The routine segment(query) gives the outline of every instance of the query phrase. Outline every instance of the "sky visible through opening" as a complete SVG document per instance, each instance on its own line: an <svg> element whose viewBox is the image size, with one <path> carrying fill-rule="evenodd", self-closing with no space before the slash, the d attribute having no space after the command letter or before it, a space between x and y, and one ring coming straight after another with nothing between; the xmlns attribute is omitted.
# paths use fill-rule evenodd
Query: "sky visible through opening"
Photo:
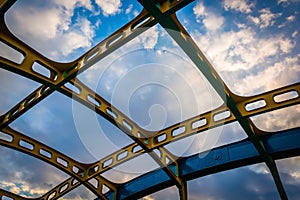
<svg viewBox="0 0 300 200"><path fill-rule="evenodd" d="M197 0L177 12L177 16L199 47L206 55L232 92L242 96L250 96L295 83L300 82L300 0L255 1L245 0L233 0L211 1ZM156 131L218 107L224 102L201 73L175 42L161 26L156 25L103 59L77 77L143 128ZM143 7L136 1L106 0L86 0L62 1L58 0L32 1L18 0L6 14L5 21L12 33L47 57L56 61L67 62L74 60L138 15ZM11 124L11 127L58 150L80 162L92 163L133 142L129 137L102 117L58 92L54 92ZM280 199L266 164L261 163L199 178L188 182L189 199ZM28 197L39 197L69 176L44 162L2 146L0 146L0 188ZM193 155L216 147L245 139L246 135L238 123L232 123L172 143L164 146L175 155L184 156ZM1 115L41 85L0 68L0 95L6 98L1 98L0 107ZM272 132L300 126L300 105L294 106L252 117L254 124L261 129ZM114 182L123 183L159 167L148 155L143 155L104 173L104 177ZM299 156L276 161L285 188L290 199L300 199L300 163ZM145 200L179 199L176 187L172 187L142 198ZM96 197L82 185L61 199L92 199ZM7 47L4 43L0 42L0 55L16 61L22 59L20 55Z"/></svg>

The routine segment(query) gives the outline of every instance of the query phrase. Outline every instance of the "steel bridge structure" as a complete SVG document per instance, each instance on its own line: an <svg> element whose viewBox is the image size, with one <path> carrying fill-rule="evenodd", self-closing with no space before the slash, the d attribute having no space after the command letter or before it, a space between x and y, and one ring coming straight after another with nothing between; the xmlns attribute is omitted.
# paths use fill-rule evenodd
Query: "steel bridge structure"
<svg viewBox="0 0 300 200"><path fill-rule="evenodd" d="M5 134L7 139L0 139L1 145L27 154L43 161L71 176L37 199L49 200L59 198L81 185L83 185L91 191L100 199L136 199L171 186L177 186L179 195L182 200L188 199L187 182L190 180L230 169L257 163L265 163L269 169L281 199L287 199L287 195L274 160L300 155L300 128L294 128L273 133L261 130L254 125L250 117L276 110L300 104L300 83L293 84L270 91L252 96L239 96L231 92L212 65L198 47L183 26L176 17L176 12L190 4L193 0L138 0L143 7L142 12L135 18L74 61L67 63L59 63L44 56L12 34L5 23L4 16L16 0L0 0L0 37L2 42L22 54L24 58L19 64L4 57L0 57L0 67L6 70L40 83L38 88L0 117L0 131ZM177 43L218 93L225 103L217 108L161 130L154 135L140 127L131 119L117 109L94 91L76 79L79 74L156 24L160 24ZM130 136L134 143L129 145L94 163L81 163L46 145L10 127L11 123L50 95L54 92L58 92L77 101L83 105L91 109ZM247 135L246 139L212 149L206 156L202 157L195 155L177 158L163 146L165 145L212 128L234 122L238 122ZM149 172L122 184L117 184L108 180L102 176L103 173L147 152L160 168ZM22 199L26 198L0 188L0 198ZM33 63L38 63L51 73L49 78L33 69ZM297 97L276 102L276 97L293 91L297 93ZM266 105L248 111L245 106L259 101L264 101ZM213 117L223 112L230 112L229 116L219 121ZM196 127L192 124L201 120L206 120L206 124ZM65 85L71 84L78 89L78 94ZM183 127L184 131L178 134L174 133ZM156 149L160 154L154 153Z"/></svg>

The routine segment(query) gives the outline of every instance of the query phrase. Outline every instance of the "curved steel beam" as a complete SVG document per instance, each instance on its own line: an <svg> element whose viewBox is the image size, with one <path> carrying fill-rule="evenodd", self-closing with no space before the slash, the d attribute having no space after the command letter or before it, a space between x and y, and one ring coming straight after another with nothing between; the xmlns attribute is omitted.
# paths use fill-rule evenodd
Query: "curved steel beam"
<svg viewBox="0 0 300 200"><path fill-rule="evenodd" d="M54 92L54 90L46 86L42 85L30 94L8 111L4 114L0 116L0 130L4 128L28 110Z"/></svg>
<svg viewBox="0 0 300 200"><path fill-rule="evenodd" d="M72 77L76 75L106 56L121 46L146 30L157 23L144 9L137 17L101 42L89 51L73 62L67 63L60 63L50 60L39 53L14 36L8 29L5 23L4 14L8 6L0 7L1 15L0 17L1 25L0 39L7 45L23 54L25 58L20 65L0 56L0 67L7 69L7 70L18 74L41 83L49 87L47 92L51 93L56 90L79 101L85 105L95 110L99 114L116 125L114 121L119 122L119 126L125 127L124 121L130 122L131 125L145 132L147 132L115 108L107 101L86 86L81 82ZM1 117L0 128L7 125L23 113L18 111L25 111L24 107L21 103ZM175 12L179 9L187 5L192 0L179 0L168 4L164 11L166 13L171 14ZM34 62L38 63L50 71L51 77L46 77L33 70L32 66ZM68 82L72 83L79 91L78 94L64 85ZM111 115L112 112L118 112L118 121ZM34 100L42 99L46 97L36 94ZM9 4L11 6L13 1L4 1L3 5ZM116 35L120 35L122 33L126 34L114 41ZM32 97L33 93L23 100L27 101ZM30 105L25 107L29 109ZM29 58L29 62L25 60ZM99 51L104 48L105 50ZM77 63L83 63L84 65ZM98 105L95 104L96 101Z"/></svg>
<svg viewBox="0 0 300 200"><path fill-rule="evenodd" d="M21 200L26 200L28 199L21 196L15 194L2 189L0 189L0 199L6 199Z"/></svg>
<svg viewBox="0 0 300 200"><path fill-rule="evenodd" d="M193 123L197 122L204 119L213 119L214 114L222 111L226 111L226 107L222 106L218 108L211 111L192 118L181 123L176 125L174 125L161 131L155 136L151 137L148 141L150 142L153 141L152 149L160 147L169 143L177 140L206 130L218 126L223 124L221 123L214 123L213 126L208 124L213 123L213 120L209 121L205 124L200 127L193 126ZM297 83L292 85L280 88L260 94L254 96L246 97L241 97L237 106L240 107L244 107L248 104L256 101L262 99L267 102L266 106L252 110L249 112L245 112L245 117L254 116L258 114L269 112L284 107L295 105L300 103L300 95L298 97L279 102L272 103L275 97L279 95L285 94L291 91L294 91L300 94L300 83ZM93 164L85 164L88 166L85 170L86 177L85 182L92 179L112 168L117 166L146 152L137 143L133 143L109 155L97 162ZM183 133L174 137L171 132L182 126L186 127L186 131ZM68 184L68 188L63 191L65 193L72 190L81 184ZM49 196L56 191L59 191L61 185L58 185L46 194ZM158 137L165 133L166 133L166 140L158 142ZM230 123L236 120L231 118L226 118L224 123ZM66 180L62 185L66 185L70 181ZM191 131L188 127L195 127ZM57 192L57 195L61 195L61 193ZM0 141L3 146L1 139Z"/></svg>
<svg viewBox="0 0 300 200"><path fill-rule="evenodd" d="M269 168L275 183L278 191L282 199L288 199L282 183L275 163L271 156L267 153L265 148L260 138L254 130L254 125L249 118L244 118L241 112L236 105L235 97L226 85L208 60L196 44L182 25L177 18L175 14L171 16L164 15L161 11L159 2L156 0L138 0L143 6L165 29L169 34L177 43L181 48L193 62L211 84L216 91L227 105L228 107L252 142Z"/></svg>
<svg viewBox="0 0 300 200"><path fill-rule="evenodd" d="M106 199L103 192L103 187L106 187L112 190L116 193L116 185L103 177L98 175L95 179L98 184L94 185L89 182L88 181L84 182L87 176L86 172L89 165L81 163L40 142L14 130L9 127L5 127L2 131L3 131L2 135L5 134L5 136L0 138L0 145L25 153L34 157L40 160L44 161L62 171L73 177L71 181L69 179L48 192L48 193L43 196L47 197L51 196L51 199L55 199L65 194L67 187L69 191L73 189L82 183L94 193L104 199ZM78 183L73 182L78 179ZM64 190L60 189L64 187Z"/></svg>
<svg viewBox="0 0 300 200"><path fill-rule="evenodd" d="M90 51L81 58L81 65L82 63L84 64L79 66L77 65L71 65L71 67L67 69L63 67L59 67L62 72L63 72L63 76L65 77L64 81L68 81L67 78L71 78L74 74L76 75L78 71L81 66L88 67L94 63L92 62L97 62L97 59L101 60L101 56L100 49L104 48L97 45L97 46ZM116 35L112 35L112 37L109 37L107 42L105 46L105 50L104 52L109 52L108 47L110 48L110 47L119 43L120 42L120 46L123 45L118 38L119 38L119 35L122 39L123 37L123 31L120 36L120 34ZM55 78L50 78L50 80L56 81L58 76L58 72L51 68L52 67L48 68L49 66L44 67L48 69L49 69L51 73L52 74L56 74ZM175 10L177 10L175 8L179 6L181 2L185 3L190 1L171 1L174 2L170 5L175 6L171 8ZM161 9L161 12L165 14L166 13L170 14L172 13L168 13L172 9L168 10L168 9L165 10ZM65 86L61 85L59 90L60 90L67 91L63 89L61 89ZM85 96L85 102L89 101L88 100L87 97L88 95ZM149 149L153 149L153 145L149 145ZM46 64L42 63L40 61L36 60L36 62L40 62L40 63L41 64L45 65ZM144 24L148 22L152 18L150 17L149 16L149 20L144 23ZM125 117L120 121L122 121L122 125L123 124ZM139 135L138 132L135 132L137 137ZM158 137L157 137L152 141L155 141L151 144L153 144ZM143 141L148 144L148 142L149 141L145 140ZM137 21L135 25L139 25ZM62 84L63 80L59 83ZM34 58L34 55L30 56ZM34 76L37 74L33 75L32 74L30 75ZM105 53L103 54L105 57ZM140 144L144 144L144 143L140 143ZM67 94L70 94L70 90L69 93ZM40 78L39 75L38 78ZM2 26L1 29L2 31ZM42 79L41 82L43 81Z"/></svg>
<svg viewBox="0 0 300 200"><path fill-rule="evenodd" d="M15 1L6 1L2 1L0 9L0 30L1 28L0 36L0 40L23 55L25 59L19 64L0 56L0 62L2 67L26 77L51 87L55 88L60 87L97 62L118 48L156 24L156 20L148 14L147 10L143 10L140 14L131 21L105 39L83 55L71 62L67 63L61 63L50 60L33 49L17 38L10 32L5 23L4 14ZM179 0L170 2L164 12L170 14L185 6L191 2L191 0ZM38 63L50 72L55 74L55 78L46 77L38 72L34 71L32 67L34 63Z"/></svg>
<svg viewBox="0 0 300 200"><path fill-rule="evenodd" d="M248 165L259 163L264 161L252 143L249 139L219 147L211 150L206 156L202 157L199 154L179 159L179 168L183 178L187 181L205 176L211 174ZM162 169L158 169L143 175L123 184L118 187L118 199L126 200L127 199L136 199L141 198L147 195L174 185L168 176L165 175ZM262 136L262 140L266 148L267 152L271 155L273 159L278 159L296 156L300 156L300 128L297 128L289 130L281 131L275 134L273 134Z"/></svg>
<svg viewBox="0 0 300 200"><path fill-rule="evenodd" d="M221 107L200 115L187 120L179 124L174 125L158 132L158 134L152 137L147 140L150 144L152 141L152 149L154 149L183 138L206 130L212 128L222 125L223 123L217 123L213 121L213 115L228 110L225 106L221 106ZM245 117L255 116L256 115L269 112L278 109L298 104L300 103L300 83L290 85L260 94L248 97L240 97L239 102L237 105L239 107L245 107L250 103L256 102L258 100L262 99L267 102L265 107L260 107L244 113ZM87 171L88 176L87 180L97 176L102 173L142 154L146 151L137 144L138 143L133 143L117 151L95 163L90 165ZM285 94L292 91L297 92L298 96L294 98L289 99L279 102L274 101L274 97ZM185 127L186 131L177 136L173 136L172 132L182 126ZM207 124L203 123L202 122L202 126L194 126L193 124L203 119L207 119ZM230 117L223 120L225 124L230 123L236 121L236 119ZM157 138L164 134L166 134L165 140L159 142ZM267 135L272 133L262 132L261 135ZM195 127L191 129L187 127ZM121 155L127 155L125 156L119 156ZM275 103L272 103L273 100Z"/></svg>
<svg viewBox="0 0 300 200"><path fill-rule="evenodd" d="M48 84L52 88L60 88L59 90L65 89L63 92L67 92L65 87L63 84L68 81L67 77L71 78L77 75L80 69L86 68L98 61L110 52L110 47L114 46L117 48L125 43L126 40L123 41L119 40L128 36L128 41L135 36L129 37L136 30L136 32L142 32L146 29L136 29L145 25L152 26L149 22L154 21L152 17L148 17L150 18L140 26L139 23L144 22L138 17L142 16L142 20L148 14L144 11L137 17L133 21L127 28L122 27L118 34L114 34L105 41L96 46L76 61L64 65L50 60L44 57L24 43L16 38L8 29L5 24L4 15L5 11L2 10L1 14L3 14L1 20L2 23L0 36L2 41L3 41L11 47L20 52L22 52L25 58L20 65L4 58L0 58L0 61L4 68L10 68L9 70L19 73L24 76L28 77L44 84ZM15 107L2 118L2 127L9 124L9 120L11 121L24 112L25 112L25 103L21 104L21 109L15 109ZM46 77L33 70L34 63L37 63L49 70L55 76ZM164 168L168 168L164 161L160 160L165 158L162 156L161 158L153 153L150 154L156 161L164 166ZM140 138L133 136L132 138L149 152L149 149ZM175 11L175 7L180 7L180 1L174 2L168 5ZM168 159L173 156L161 147L161 151L168 155ZM85 94L85 102L87 102L89 94ZM172 175L174 175L170 169L166 171ZM124 120L119 124L124 127ZM107 112L109 107L105 107L105 111ZM82 94L82 87L79 95ZM171 10L169 8L165 11ZM26 99L25 102L29 102ZM177 176L171 176L174 177L179 177ZM73 82L74 85L77 84Z"/></svg>

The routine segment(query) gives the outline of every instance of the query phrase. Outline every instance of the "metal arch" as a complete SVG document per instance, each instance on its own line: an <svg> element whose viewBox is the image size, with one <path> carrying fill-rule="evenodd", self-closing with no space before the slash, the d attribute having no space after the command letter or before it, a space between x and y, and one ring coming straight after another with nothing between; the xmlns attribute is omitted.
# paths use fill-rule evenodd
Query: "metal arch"
<svg viewBox="0 0 300 200"><path fill-rule="evenodd" d="M92 178L101 173L102 173L108 169L116 166L121 163L139 155L145 151L141 149L138 151L134 150L139 146L136 144L131 144L123 149L114 153L114 154L103 159L97 163L90 166L88 170L88 179ZM241 100L238 105L239 107L247 105L250 102L252 102L258 99L269 99L270 102L270 97L274 97L279 94L283 94L292 90L297 92L299 95L300 91L300 83L299 83L284 87L277 89L261 94L250 97L246 97ZM251 116L266 112L283 107L299 104L300 100L299 96L296 98L287 100L283 102L271 104L267 102L267 106L263 108L258 108L254 110L250 113L244 114L247 116L251 115ZM199 127L192 131L191 132L187 131L176 137L167 137L166 140L159 142L154 142L153 148L155 148L176 140L180 138L186 137L190 135L207 129L208 127L202 126L204 127ZM212 113L219 113L220 109L218 108L202 115L193 118L186 121L191 122L187 125L184 121L183 124L187 127L191 127L193 122L204 118L211 119L213 115ZM160 131L162 132L166 132L171 134L172 130L176 130L177 125L172 126L165 130ZM127 156L119 160L117 156L127 151ZM106 160L112 160L113 162L109 165L102 167ZM229 123L236 120L235 119L227 118L224 123ZM70 190L74 187L78 185L73 185L69 188ZM151 139L148 141L152 141L158 140L153 138L153 140ZM91 173L92 170L98 173ZM99 169L99 171L93 170L91 169ZM157 137L161 135L158 133ZM48 194L51 195L52 193Z"/></svg>
<svg viewBox="0 0 300 200"><path fill-rule="evenodd" d="M266 164L270 170L278 191L282 199L287 199L287 195L284 189L277 169L276 164L272 158L267 152L259 136L254 131L253 125L249 119L243 117L240 111L237 107L232 93L225 84L205 56L198 47L178 20L175 14L171 16L164 15L161 11L160 7L161 7L165 4L159 4L159 2L154 0L138 0L149 13L162 25L169 34L177 43L198 68L211 84L217 92L227 105L230 110L237 119L239 123L246 133L251 141L254 145L260 154Z"/></svg>
<svg viewBox="0 0 300 200"><path fill-rule="evenodd" d="M152 145L154 148L180 139L209 129L218 126L236 121L235 116L231 113L229 109L226 105L221 105L220 107L199 115L191 118L162 130L155 135L149 138L149 141L154 143ZM300 104L300 83L297 83L279 88L263 93L252 96L246 97L238 97L239 101L237 102L237 106L242 112L243 117L249 117L257 115L279 109L286 107L295 105ZM292 91L296 92L299 96L279 102L274 101L274 97L291 92ZM253 103L262 100L266 102L266 106L261 107L257 107L251 110L246 111L246 106ZM215 120L214 116L220 113L227 112L225 111L229 111L230 113L228 117L221 120ZM183 126L186 131L174 136L173 132ZM166 135L166 139L162 141L158 141L158 137L163 136L161 135ZM263 135L267 133L260 130L256 129L258 135ZM200 126L196 126L195 124L200 121L202 122Z"/></svg>
<svg viewBox="0 0 300 200"><path fill-rule="evenodd" d="M63 64L54 62L46 58L16 38L8 29L5 24L4 17L5 12L15 1L7 1L1 3L2 23L1 30L1 40L5 41L5 43L21 52L25 52L27 54L22 62L22 69L19 65L4 58L0 58L2 65L12 71L37 81L48 85L52 88L58 88L56 87L64 88L63 92L70 96L73 92L68 91L63 84L67 81L67 77L73 77L73 74L77 74L79 70L83 65L87 68L90 61L97 62L105 53L105 51L99 53L102 42L85 55L74 65L76 61L63 65ZM53 89L47 89L48 93L43 96L39 87L37 90L30 95L23 101L8 112L2 117L2 128L8 125L12 121L34 105L53 92ZM167 168L166 162L163 160L167 157L172 159L172 155L167 151L160 147L160 151L163 152L161 157L151 153L152 157L165 168ZM51 76L48 78L34 71L32 67L35 62L36 62L42 65L51 72ZM105 42L105 50L107 50L113 40L115 46L115 35L111 36ZM143 148L150 149L139 138L133 137ZM178 176L174 176L172 170L168 169L166 172L178 182ZM181 2L178 1L170 5L170 8L179 6ZM135 22L130 24L131 31L133 31L133 25L139 21L135 19ZM85 104L89 94L85 93ZM82 86L80 89L80 94L82 94ZM154 19L150 17L148 22L152 20ZM71 82L78 86L78 83ZM142 26L148 23L146 22L140 26ZM141 15L145 14L144 10ZM79 66L78 63L84 64ZM96 48L98 52L94 52ZM182 185L179 181L178 185ZM106 112L109 107L106 107ZM30 106L27 105L31 102ZM55 66L59 66L59 69Z"/></svg>
<svg viewBox="0 0 300 200"><path fill-rule="evenodd" d="M36 81L55 88L60 87L97 62L132 39L156 24L156 20L148 14L147 10L143 10L138 16L118 30L109 36L86 53L74 61L67 63L61 63L53 61L45 57L33 49L17 38L10 32L5 23L4 14L16 0L1 0L0 17L1 26L0 39L12 48L23 54L24 59L20 65L7 59L0 57L0 62L4 68ZM192 0L181 0L177 1L170 3L165 11L166 13L171 14L175 12L179 9L187 5ZM52 73L54 73L56 77L46 77L33 70L32 65L36 62L40 64ZM23 68L20 68L21 64Z"/></svg>
<svg viewBox="0 0 300 200"><path fill-rule="evenodd" d="M21 196L15 194L2 189L0 189L0 199L11 198L9 199L20 200L26 200L28 199Z"/></svg>
<svg viewBox="0 0 300 200"><path fill-rule="evenodd" d="M180 124L176 124L165 129L161 131L155 136L149 138L149 142L153 141L152 148L157 148L177 140L206 130L212 128L222 125L223 123L216 123L212 120L206 124L202 126L193 129L189 129L186 127L192 127L193 123L203 119L213 119L213 115L216 113L219 113L226 110L226 106L221 106L221 107L200 115L192 118L185 121ZM145 153L145 149L139 148L139 144L133 143L124 148L109 155L99 161L95 163L90 165L87 171L88 173L87 181L94 177L106 171L140 155ZM280 88L260 94L248 97L241 97L239 103L236 105L239 107L244 107L248 104L254 102L258 99L264 99L268 102L271 102L271 99L280 94L284 94L290 91L296 91L300 95L300 82L292 85ZM267 103L266 107L258 108L245 113L245 117L254 116L260 114L265 113L285 107L295 105L300 103L300 99L299 95L298 97L275 103ZM172 131L173 131L183 126L187 128L186 131L176 136L172 136ZM224 120L224 124L232 123L237 119L229 117ZM157 138L163 134L167 135L165 140L158 142ZM263 135L270 135L271 133L264 132L257 130ZM118 160L120 154L127 155ZM109 163L111 164L104 164Z"/></svg>
<svg viewBox="0 0 300 200"><path fill-rule="evenodd" d="M14 62L0 56L0 61L1 67L7 70L36 81L46 85L42 86L5 114L0 117L0 128L4 127L27 110L45 97L44 95L48 95L56 90L79 101L90 108L95 109L97 113L113 123L118 122L118 126L125 128L123 122L125 121L130 122L130 125L143 132L147 135L151 134L139 127L126 116L120 112L104 99L86 86L78 80L73 77L118 48L155 24L157 22L144 10L133 20L111 35L75 61L68 63L60 63L49 60L17 38L8 30L4 20L4 13L16 0L8 0L6 1L2 1L0 9L0 17L1 25L0 40L19 52L23 52L25 58L21 64L14 63ZM171 14L192 1L188 0L181 0L179 1L173 1L164 12ZM31 68L34 62L38 62L51 72L51 76L48 78L36 72ZM65 86L68 81L79 90L79 94L78 94ZM116 41L113 40L119 33L127 33ZM110 115L110 111L114 111L117 119ZM97 105L89 100L89 97L99 104ZM105 51L100 51L105 45ZM109 45L113 41L113 45ZM44 94L46 90L48 93Z"/></svg>
<svg viewBox="0 0 300 200"><path fill-rule="evenodd" d="M15 37L8 29L5 24L3 9L0 18L1 25L0 40L14 49L24 53L24 61L20 64L15 63L5 58L0 57L0 61L1 67L10 71L46 85L39 88L47 87L48 94L44 94L45 90L41 92L37 93L39 89L38 89L26 98L18 105L1 117L0 128L4 127L31 107L27 104L33 100L34 103L40 101L55 90L57 90L70 97L74 94L74 98L83 102L87 105L95 107L98 113L99 113L108 120L114 121L105 108L112 110L111 106L109 103L99 96L94 97L94 91L91 90L77 80L71 78L79 73L78 68L76 63L85 63L85 68L86 68L116 49L123 44L127 42L135 36L141 33L151 26L153 25L154 20L151 18L138 27L146 27L139 29L130 31L131 34L128 34L118 41L119 45L116 41L112 46L106 47L107 51L103 52L92 57L90 56L95 54L95 49L98 49L102 46L106 46L116 34L123 31L122 29L128 30L140 21L147 19L147 13L144 11L132 21L100 43L90 51L77 60L70 63L59 63L49 60ZM48 78L36 72L31 68L34 62L41 64L51 72L51 76ZM64 85L69 81L79 88L80 92L78 95ZM105 105L102 109L98 109L98 107L88 100L88 95L92 98L98 98L94 100ZM14 1L8 1L5 3L9 3L12 5ZM79 71L82 72L83 68Z"/></svg>
<svg viewBox="0 0 300 200"><path fill-rule="evenodd" d="M262 162L263 160L251 141L247 140L240 141L212 149L206 156L202 157L197 154L187 157L181 158L179 161L179 166L183 178L188 181L205 176L232 169ZM119 199L125 200L141 198L150 194L174 185L168 176L164 175L163 169L158 169L145 174L119 186L118 191ZM278 159L296 156L300 156L300 145L299 141L300 135L300 128L296 128L294 129L282 131L275 134L269 134L262 136L262 140L266 147L267 152L271 155L273 159Z"/></svg>
<svg viewBox="0 0 300 200"><path fill-rule="evenodd" d="M86 172L89 165L75 161L75 160L36 140L29 137L21 133L16 131L9 127L5 127L2 131L9 139L6 140L0 139L0 145L22 152L37 158L44 161L66 173L73 177L74 180L81 182L94 193L104 199L107 199L103 194L102 190L104 186L112 190L116 193L116 189L117 185L104 178L99 175L94 178L98 183L96 186L85 180L87 176ZM61 190L61 188L68 187L71 189L79 185L67 180L67 184L59 185L59 190L55 189L55 192L50 191L49 194L46 194L46 197L57 198L63 195L64 190Z"/></svg>
<svg viewBox="0 0 300 200"><path fill-rule="evenodd" d="M204 157L199 157L199 154L179 159L179 164L181 172L185 180L191 180L211 174L231 169L261 162L262 160L258 152L249 140L240 141L213 149ZM143 175L119 186L118 187L119 194L118 192L119 199L127 199L140 198L149 194L171 186L174 184L168 176L164 172L162 169L158 169ZM279 159L294 156L300 156L300 143L298 142L300 137L300 128L294 128L296 129L287 130L274 134L269 134L262 136L262 140L264 143L269 154L275 159ZM6 191L0 190L0 195L5 195L9 197L18 197L18 196ZM73 180L70 177L66 182ZM109 193L105 195L108 197L112 194ZM239 153L243 151L243 155ZM63 187L63 184L59 185Z"/></svg>
<svg viewBox="0 0 300 200"><path fill-rule="evenodd" d="M127 40L125 39L127 35L122 35L121 39L116 40L116 35L120 33L124 34L123 30L119 30L105 40L103 44L101 43L80 58L81 63L80 65L72 63L66 64L57 63L54 65L49 66L45 63L52 62L46 59L46 62L42 62L38 59L44 59L43 57L36 56L39 58L33 62L38 62L43 65L51 72L50 78L46 78L35 72L30 67L26 67L25 75L20 72L20 69L12 63L14 65L7 64L9 65L1 65L16 73L20 73L22 75L42 83L50 87L46 91L51 92L57 90L69 96L72 96L73 91L66 88L63 83L70 82L80 88L85 88L72 77L77 75L76 74L80 72L79 69L85 69L102 58L107 55L114 50L126 43ZM239 104L237 104L242 106L237 109L241 112L243 117L253 116L254 114L266 112L278 108L299 103L299 96L295 99L289 100L278 105L278 102L274 102L273 96L272 98L266 96L266 102L272 102L272 106L268 105L264 108L259 108L252 111L242 111L245 110L245 105ZM201 128L199 129L197 128L192 130L187 130L182 134L179 135L179 137L169 137L162 142L158 140L159 135L155 135L148 139L143 141L148 145L143 148L149 149L160 148L164 144L187 136L193 133L198 132L205 130ZM8 112L6 116L10 116L7 120L12 120L18 117L18 115L30 108L30 106L24 106L25 104L33 106L39 101L47 96L39 95L37 96L38 92L34 93L33 97L29 98L17 105L17 109L12 108L11 112ZM172 1L168 4L172 6L165 6L161 7L161 12L165 15L169 15L175 12L182 7L192 1ZM148 14L143 16L144 18L136 21L129 27L131 28L136 25L138 25L141 21L145 20L147 21L138 27L146 26L144 27L150 26L151 23L155 24L155 19ZM77 98L83 103L84 103L90 107L96 106L93 103L88 101L87 97L89 93L85 92L89 90L84 90L78 95L74 97ZM0 3L0 12L4 15L5 11L10 7L6 5L12 4L15 1L5 1L1 0ZM233 97L235 103L244 102L251 103L248 97L245 101L244 97ZM25 62L29 66L35 56L37 52L33 50L33 54L29 56L31 58ZM234 115L230 112L230 117L225 119L225 123L228 123L232 121L236 120ZM138 155L134 153L133 148L137 146L136 143L128 148L128 152L132 153L132 155ZM218 113L225 111L231 111L225 105L219 108ZM170 135L178 127L175 125L171 127L169 129ZM118 156L118 151L113 154L117 164L119 164ZM90 168L90 172L94 178L96 173L94 173L96 167L94 168ZM139 33L136 31L131 35L127 39L130 40L130 37L134 38ZM63 75L62 81L58 83L57 79ZM211 119L217 112L213 113L213 111L208 119ZM297 87L298 95L299 93L299 85L295 86L291 86L291 88ZM123 119L119 122L125 122L126 116L119 118ZM129 159L129 156L121 160L122 162ZM144 10L141 15L148 12ZM18 44L23 43L20 41L15 42ZM209 123L215 123L214 119ZM97 102L96 98L101 98L95 96L95 101ZM137 152L139 153L144 152L144 150ZM5 121L6 125L10 122ZM18 46L13 46L14 48L18 48ZM0 58L0 63L2 60L4 58ZM5 58L2 64L6 62ZM4 43L8 43L5 39ZM121 112L118 116L122 116ZM124 30L130 30L125 28ZM217 126L222 124L216 124ZM66 193L66 190L62 191ZM3 128L5 126L2 124ZM9 46L12 46L10 43ZM195 117L196 119L200 118ZM109 45L113 43L113 45ZM23 51L19 49L21 52ZM106 115L109 113L105 113ZM2 25L1 30L2 32ZM58 70L59 72L55 71ZM43 87L47 86L40 86ZM192 123L188 124L191 125Z"/></svg>

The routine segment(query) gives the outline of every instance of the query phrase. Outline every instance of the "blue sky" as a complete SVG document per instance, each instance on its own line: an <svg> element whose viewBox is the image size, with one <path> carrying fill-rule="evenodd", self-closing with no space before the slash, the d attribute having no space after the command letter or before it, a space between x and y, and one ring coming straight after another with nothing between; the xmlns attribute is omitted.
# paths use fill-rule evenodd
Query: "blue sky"
<svg viewBox="0 0 300 200"><path fill-rule="evenodd" d="M247 96L257 94L300 81L300 29L300 0L256 1L238 0L207 1L199 0L193 2L177 13L178 18L232 91L237 94ZM151 28L79 75L79 79L94 90L145 129L157 130L210 110L222 104L222 100L203 76L162 27L158 25ZM70 1L48 0L44 1L34 0L30 1L20 0L6 13L5 20L9 28L15 35L46 56L56 61L65 62L74 60L122 26L138 15L143 7L136 1L104 0L82 0ZM54 148L79 161L89 163L97 160L133 142L130 138L104 119L91 111L59 93L55 92L19 118L11 124L13 128ZM238 199L247 197L249 199L279 199L269 171L263 163L215 174L188 182L190 199ZM69 176L51 166L28 156L0 146L0 187L26 196L35 197L39 196ZM188 156L225 144L243 139L247 136L236 122L170 144L166 147L176 155ZM0 114L4 113L39 86L39 84L4 70L0 68L1 95ZM300 106L292 107L252 117L255 125L264 130L275 131L299 126ZM105 173L104 176L115 182L124 182L159 166L148 155L144 155ZM298 157L276 161L290 199L298 199L300 195L300 161ZM142 199L178 199L176 188L173 187ZM90 199L94 196L82 186L62 199ZM1 43L0 55L14 60L16 55ZM36 174L32 174L32 168L36 169ZM241 192L231 192L237 189Z"/></svg>

